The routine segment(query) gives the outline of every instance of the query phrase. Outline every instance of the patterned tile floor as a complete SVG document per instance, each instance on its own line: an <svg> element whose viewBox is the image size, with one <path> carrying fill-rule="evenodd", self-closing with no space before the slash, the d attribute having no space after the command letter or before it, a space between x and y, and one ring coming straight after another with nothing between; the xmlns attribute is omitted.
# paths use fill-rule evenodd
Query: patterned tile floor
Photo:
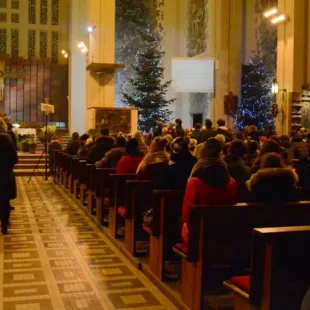
<svg viewBox="0 0 310 310"><path fill-rule="evenodd" d="M50 182L44 183L40 177L33 178L30 184L26 183L29 179L20 177L16 179L18 184L18 198L12 203L17 209L11 213L11 222L8 235L0 237L0 310L13 310L88 309L117 309L121 310L142 309L154 310L177 309L174 305L112 245L108 239L64 193Z"/></svg>

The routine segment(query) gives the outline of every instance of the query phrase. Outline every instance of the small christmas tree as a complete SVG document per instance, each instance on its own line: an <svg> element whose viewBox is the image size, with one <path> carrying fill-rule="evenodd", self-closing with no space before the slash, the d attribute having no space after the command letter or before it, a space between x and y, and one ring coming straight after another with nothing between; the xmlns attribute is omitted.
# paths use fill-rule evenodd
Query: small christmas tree
<svg viewBox="0 0 310 310"><path fill-rule="evenodd" d="M241 103L236 115L235 122L237 128L242 130L245 126L254 125L260 130L264 129L267 126L273 125L274 121L271 111L271 106L273 102L273 97L271 91L271 85L273 78L273 73L266 69L258 51L253 56L250 60L249 64L243 66L241 92Z"/></svg>
<svg viewBox="0 0 310 310"><path fill-rule="evenodd" d="M168 121L171 113L168 106L176 99L167 100L166 97L167 89L171 82L171 80L162 84L164 68L162 66L163 51L161 53L159 35L153 32L150 25L148 26L143 36L145 47L142 51L137 51L135 64L133 65L134 75L129 81L131 85L131 92L123 93L124 103L130 106L138 109L139 114L138 125L140 130L144 132L150 132L155 125L155 120L160 120L164 122Z"/></svg>

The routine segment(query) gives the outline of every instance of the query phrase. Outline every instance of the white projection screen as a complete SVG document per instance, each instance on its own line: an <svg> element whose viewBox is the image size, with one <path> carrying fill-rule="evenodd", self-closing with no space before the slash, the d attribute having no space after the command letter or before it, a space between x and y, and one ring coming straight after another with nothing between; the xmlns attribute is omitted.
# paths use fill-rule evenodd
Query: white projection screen
<svg viewBox="0 0 310 310"><path fill-rule="evenodd" d="M172 88L174 92L199 93L214 93L215 66L215 59L191 58L186 58L172 57Z"/></svg>

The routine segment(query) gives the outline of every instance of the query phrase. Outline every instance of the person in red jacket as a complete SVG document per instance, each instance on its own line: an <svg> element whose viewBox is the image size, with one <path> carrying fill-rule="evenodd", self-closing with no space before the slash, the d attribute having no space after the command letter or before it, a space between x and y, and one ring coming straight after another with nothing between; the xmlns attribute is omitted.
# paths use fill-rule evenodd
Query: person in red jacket
<svg viewBox="0 0 310 310"><path fill-rule="evenodd" d="M189 216L190 210L193 204L204 205L214 205L233 204L237 202L238 192L237 186L235 181L229 174L225 162L220 160L216 161L211 161L204 166L205 167L200 166L199 173L189 179L187 183L185 194L183 201L182 214L183 220L182 235L183 241L186 245L188 242Z"/></svg>
<svg viewBox="0 0 310 310"><path fill-rule="evenodd" d="M125 155L120 159L116 167L116 173L119 174L135 174L139 165L144 157L139 151L139 144L137 139L133 138L127 142L127 143L125 147L126 151Z"/></svg>

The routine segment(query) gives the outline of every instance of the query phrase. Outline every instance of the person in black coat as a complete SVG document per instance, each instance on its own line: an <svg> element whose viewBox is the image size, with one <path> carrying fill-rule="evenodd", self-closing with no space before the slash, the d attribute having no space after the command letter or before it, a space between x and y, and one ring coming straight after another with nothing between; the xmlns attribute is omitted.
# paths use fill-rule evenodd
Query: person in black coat
<svg viewBox="0 0 310 310"><path fill-rule="evenodd" d="M8 132L7 132L8 134L11 138L14 146L17 151L17 141L15 133L13 131L13 127L11 123L9 122L7 123L6 123L8 128Z"/></svg>
<svg viewBox="0 0 310 310"><path fill-rule="evenodd" d="M198 143L202 143L204 142L210 138L215 137L217 135L217 131L213 129L212 128L213 123L212 122L210 119L206 119L205 122L205 129L202 129L200 135L200 142Z"/></svg>
<svg viewBox="0 0 310 310"><path fill-rule="evenodd" d="M104 135L98 138L97 137L95 144L91 149L88 155L87 162L90 164L94 164L105 156L106 153L112 149L115 143L115 139L112 137L108 135Z"/></svg>
<svg viewBox="0 0 310 310"><path fill-rule="evenodd" d="M177 137L183 137L185 136L185 132L182 126L182 120L178 118L178 119L175 120L176 127L175 125L176 138Z"/></svg>
<svg viewBox="0 0 310 310"><path fill-rule="evenodd" d="M16 190L15 186L13 168L17 161L17 153L13 143L9 135L5 133L0 133L0 172L1 170L0 179L0 209L1 227L1 231L3 234L7 234L7 226L9 218L10 212L10 207L9 200L16 197Z"/></svg>
<svg viewBox="0 0 310 310"><path fill-rule="evenodd" d="M77 155L80 146L79 135L77 132L73 132L71 140L68 143L65 149L65 153L69 154L70 155Z"/></svg>
<svg viewBox="0 0 310 310"><path fill-rule="evenodd" d="M173 189L177 189L184 190L186 186L188 178L189 178L193 167L197 163L197 158L192 155L189 149L189 139L187 138L178 137L171 142L170 149L171 155L169 164L166 171L167 175L165 179L166 188Z"/></svg>

